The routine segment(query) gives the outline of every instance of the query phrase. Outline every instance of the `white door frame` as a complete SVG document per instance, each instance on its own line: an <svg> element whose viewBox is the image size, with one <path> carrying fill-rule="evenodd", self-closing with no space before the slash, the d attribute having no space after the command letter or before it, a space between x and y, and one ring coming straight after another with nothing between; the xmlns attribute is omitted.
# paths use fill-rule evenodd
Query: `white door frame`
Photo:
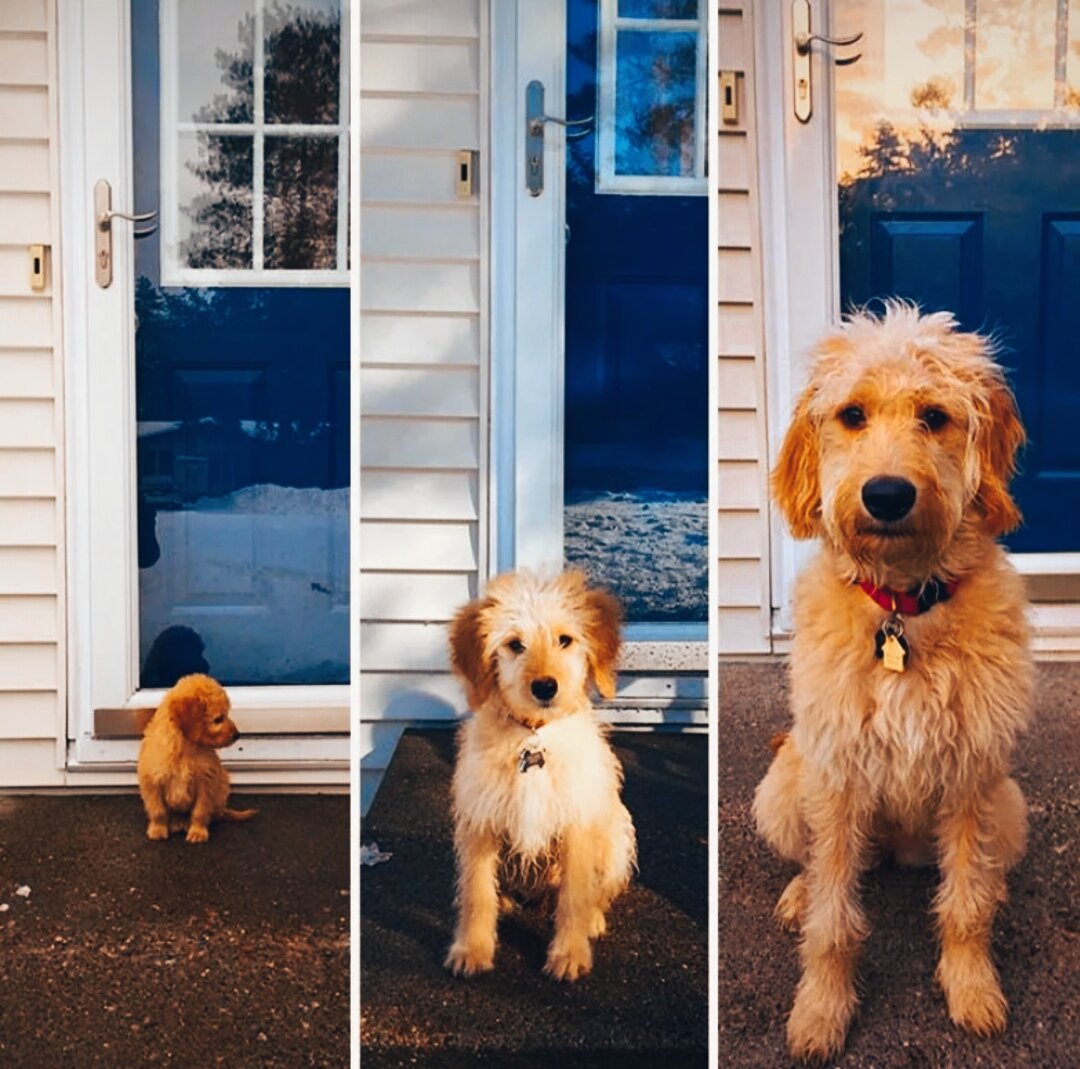
<svg viewBox="0 0 1080 1069"><path fill-rule="evenodd" d="M492 572L518 567L563 567L565 240L565 133L561 126L547 123L544 140L544 190L534 198L525 191L525 86L535 78L545 85L545 113L565 118L566 0L538 4L527 0L489 0L491 35L491 353L492 516L496 517L490 545ZM624 664L631 668L654 664L663 646L668 656L704 672L707 665L708 624L642 624L627 625Z"/></svg>
<svg viewBox="0 0 1080 1069"><path fill-rule="evenodd" d="M791 3L755 5L755 50L758 75L757 114L762 213L762 255L765 263L763 305L767 359L769 468L775 462L796 398L805 381L807 352L823 329L839 319L838 209L834 137L834 79L833 52L815 47L811 52L812 116L805 125L795 118L793 106ZM814 543L796 542L773 509L771 577L774 635L785 637L792 631L791 600L795 577L813 553ZM1010 555L1017 569L1027 575L1080 575L1080 553ZM828 0L811 0L813 32L821 34L856 32L859 26L831 26Z"/></svg>
<svg viewBox="0 0 1080 1069"><path fill-rule="evenodd" d="M59 5L61 173L61 216L66 250L63 279L66 411L69 619L68 767L85 769L128 768L135 757L132 740L94 738L94 710L103 708L134 709L156 706L163 691L138 689L135 482L134 330L131 227L124 223L114 227L112 286L98 288L93 274L93 184L101 177L111 182L114 209L132 211L129 6L125 0L72 0ZM230 688L235 715L242 732L256 735L231 757L250 767L307 769L313 782L348 782L349 686ZM293 738L258 737L286 734Z"/></svg>

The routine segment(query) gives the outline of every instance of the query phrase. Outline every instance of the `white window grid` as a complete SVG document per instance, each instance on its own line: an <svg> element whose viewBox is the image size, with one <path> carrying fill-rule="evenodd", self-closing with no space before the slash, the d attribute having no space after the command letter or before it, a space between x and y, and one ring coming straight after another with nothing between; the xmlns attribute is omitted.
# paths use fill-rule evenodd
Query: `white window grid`
<svg viewBox="0 0 1080 1069"><path fill-rule="evenodd" d="M348 256L349 184L349 59L350 51L349 0L341 0L338 122L323 124L267 123L265 119L265 13L267 0L253 0L254 31L253 54L253 121L249 123L222 123L179 120L178 7L184 0L162 0L160 12L160 174L161 282L168 286L296 286L300 285L347 286L349 282ZM205 132L225 136L248 136L253 138L252 268L191 268L181 258L180 213L178 174L180 134ZM330 137L337 141L336 267L328 269L272 269L264 265L264 237L265 209L264 166L266 137Z"/></svg>
<svg viewBox="0 0 1080 1069"><path fill-rule="evenodd" d="M702 9L702 0L698 0L695 18L644 18L619 16L617 0L601 0L599 12L598 56L599 78L597 143L596 192L601 193L652 195L707 195L706 148L708 55L707 50L708 30ZM635 32L695 32L697 45L696 57L694 156L694 175L633 175L617 174L615 168L616 132L616 53L618 33Z"/></svg>

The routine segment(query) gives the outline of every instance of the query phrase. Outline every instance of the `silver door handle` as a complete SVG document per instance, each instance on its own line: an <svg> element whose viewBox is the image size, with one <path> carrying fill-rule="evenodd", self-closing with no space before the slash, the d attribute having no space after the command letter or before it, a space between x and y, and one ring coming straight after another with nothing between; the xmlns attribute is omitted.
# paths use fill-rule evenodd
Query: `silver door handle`
<svg viewBox="0 0 1080 1069"><path fill-rule="evenodd" d="M818 41L831 46L848 46L856 43L861 40L864 35L861 31L848 36L832 38L817 34L800 33L795 36L795 43L796 51L801 55L806 54L810 49L813 42Z"/></svg>
<svg viewBox="0 0 1080 1069"><path fill-rule="evenodd" d="M595 116L577 120L570 120L548 115L544 112L544 84L538 80L533 80L526 87L526 117L525 143L526 187L529 194L534 197L539 196L544 189L544 124L552 123L565 128L567 138L586 136Z"/></svg>
<svg viewBox="0 0 1080 1069"><path fill-rule="evenodd" d="M153 221L159 213L155 210L143 213L129 213L111 209L111 186L107 180L101 179L94 186L94 237L95 279L100 288L107 288L111 285L113 274L112 220L118 218L137 223ZM133 237L140 238L153 233L156 229L156 225L133 231Z"/></svg>

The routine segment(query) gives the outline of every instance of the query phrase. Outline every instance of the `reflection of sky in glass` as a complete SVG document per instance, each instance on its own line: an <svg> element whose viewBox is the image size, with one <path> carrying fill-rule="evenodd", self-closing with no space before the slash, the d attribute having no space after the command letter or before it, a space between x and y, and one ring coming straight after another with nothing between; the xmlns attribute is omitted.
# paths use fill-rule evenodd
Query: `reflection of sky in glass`
<svg viewBox="0 0 1080 1069"><path fill-rule="evenodd" d="M616 52L616 128L615 173L622 175L647 175L692 176L694 172L694 129L696 74L696 33L671 32L659 33L630 31L618 33Z"/></svg>
<svg viewBox="0 0 1080 1069"><path fill-rule="evenodd" d="M227 87L222 80L223 71L218 59L218 51L222 50L251 69L253 50L250 19L253 11L253 0L185 0L177 5L178 59L178 112L180 121L207 119L225 121L221 108L215 105L215 97L226 95L234 109L228 121L249 122L254 119L250 80L243 95L234 87ZM204 115L204 109L215 114Z"/></svg>
<svg viewBox="0 0 1080 1069"><path fill-rule="evenodd" d="M618 13L619 17L636 18L672 18L693 19L697 17L698 0L619 0Z"/></svg>

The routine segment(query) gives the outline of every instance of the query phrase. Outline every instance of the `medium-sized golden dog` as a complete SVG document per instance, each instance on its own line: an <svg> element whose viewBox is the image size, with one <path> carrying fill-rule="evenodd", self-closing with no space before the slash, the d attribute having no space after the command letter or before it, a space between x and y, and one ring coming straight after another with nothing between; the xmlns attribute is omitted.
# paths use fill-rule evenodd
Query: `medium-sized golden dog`
<svg viewBox="0 0 1080 1069"><path fill-rule="evenodd" d="M613 595L588 586L584 574L572 570L549 580L524 572L504 574L489 582L483 596L460 609L450 627L451 665L463 681L473 715L460 728L453 791L458 881L458 922L445 965L455 973L469 975L493 969L501 889L555 893L555 929L544 970L555 979L573 980L591 970L591 940L606 932L605 910L628 885L637 852L632 818L619 797L623 772L589 700L590 678L602 696L614 697L622 610Z"/></svg>
<svg viewBox="0 0 1080 1069"><path fill-rule="evenodd" d="M195 674L182 677L163 699L145 729L137 766L140 792L149 821L146 835L153 840L167 839L171 833L185 830L188 843L207 842L211 821L245 821L255 816L258 810L234 810L227 808L230 780L215 750L233 744L239 733L229 715L230 705L225 689L207 675Z"/></svg>
<svg viewBox="0 0 1080 1069"><path fill-rule="evenodd" d="M787 1027L789 1049L798 1058L825 1058L841 1049L856 1006L855 966L868 927L858 896L859 875L884 850L909 863L936 859L941 879L934 906L942 946L937 973L953 1022L980 1035L1003 1029L1007 1007L988 948L994 914L1006 897L1005 874L1025 852L1026 806L1009 769L1015 738L1029 720L1033 682L1023 584L995 539L1021 522L1008 488L1023 433L1012 395L984 337L959 331L949 314L920 315L916 307L890 301L882 317L858 314L822 340L772 476L775 497L796 537L820 539L821 550L797 580L791 665L793 727L774 741L775 757L753 800L758 831L778 853L802 866L776 906L781 923L801 930L802 973Z"/></svg>

